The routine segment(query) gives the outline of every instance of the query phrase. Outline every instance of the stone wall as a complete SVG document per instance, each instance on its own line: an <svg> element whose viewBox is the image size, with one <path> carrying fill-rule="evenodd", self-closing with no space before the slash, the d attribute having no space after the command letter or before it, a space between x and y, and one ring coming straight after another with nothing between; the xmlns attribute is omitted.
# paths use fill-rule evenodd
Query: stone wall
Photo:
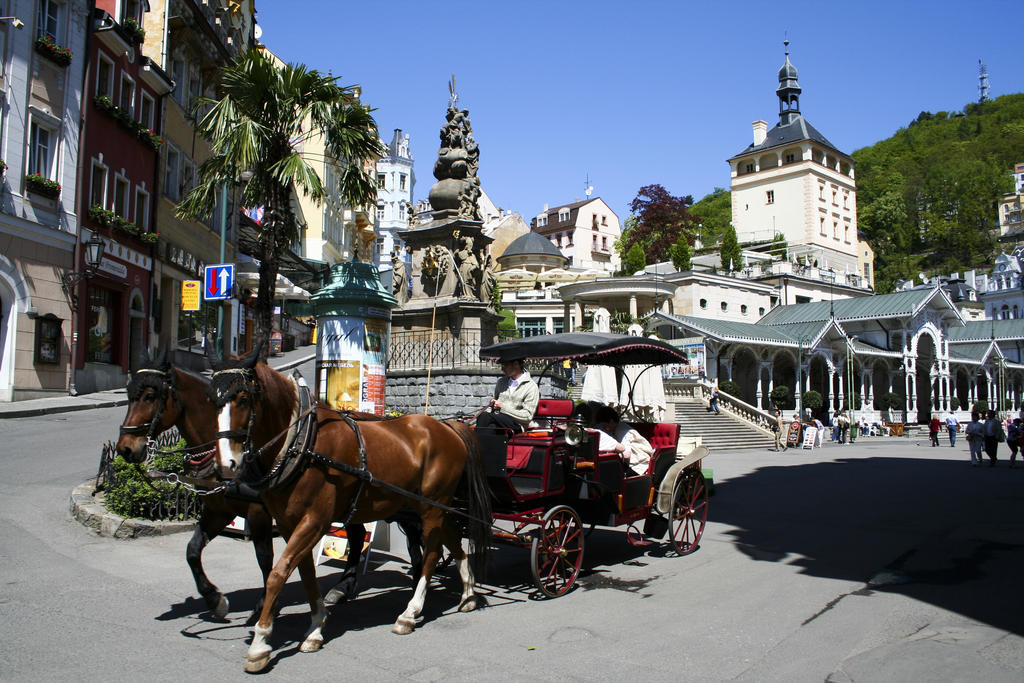
<svg viewBox="0 0 1024 683"><path fill-rule="evenodd" d="M436 418L442 418L465 414L472 415L484 407L493 395L494 387L501 373L494 371L481 371L477 369L471 373L454 370L444 370L432 372L429 381L429 405L428 414ZM396 409L404 413L422 413L426 397L427 375L425 371L413 372L396 372L388 374L386 400L388 409ZM565 398L567 394L564 379L544 377L540 384L541 398Z"/></svg>

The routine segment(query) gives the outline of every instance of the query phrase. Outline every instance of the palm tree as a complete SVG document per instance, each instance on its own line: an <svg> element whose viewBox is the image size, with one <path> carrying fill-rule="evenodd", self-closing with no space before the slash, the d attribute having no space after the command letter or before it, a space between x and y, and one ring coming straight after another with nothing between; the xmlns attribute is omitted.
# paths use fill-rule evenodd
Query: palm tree
<svg viewBox="0 0 1024 683"><path fill-rule="evenodd" d="M254 256L260 261L258 290L255 307L256 339L269 339L272 327L273 295L279 268L280 254L298 240L298 228L291 193L300 189L318 204L328 195L338 195L345 205L357 209L371 203L377 195L372 163L384 153L371 111L359 103L355 87L337 85L335 77L325 76L302 65L276 65L271 55L252 48L222 70L219 100L199 98L195 107L211 106L196 128L215 152L198 167L199 183L184 196L177 209L179 217L193 220L211 215L222 186L241 186L241 206L264 206L264 215ZM343 164L337 187L327 188L300 151L303 141L322 134L325 154Z"/></svg>

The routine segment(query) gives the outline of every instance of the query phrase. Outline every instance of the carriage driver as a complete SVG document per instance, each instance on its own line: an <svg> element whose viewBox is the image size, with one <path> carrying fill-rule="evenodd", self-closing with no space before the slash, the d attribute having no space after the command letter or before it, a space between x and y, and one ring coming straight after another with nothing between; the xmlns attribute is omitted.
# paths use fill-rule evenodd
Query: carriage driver
<svg viewBox="0 0 1024 683"><path fill-rule="evenodd" d="M507 428L517 432L523 431L533 418L539 402L539 388L523 365L522 359L502 360L501 367L503 375L497 382L494 392L494 397L489 402L489 409L479 415L476 422L476 427Z"/></svg>

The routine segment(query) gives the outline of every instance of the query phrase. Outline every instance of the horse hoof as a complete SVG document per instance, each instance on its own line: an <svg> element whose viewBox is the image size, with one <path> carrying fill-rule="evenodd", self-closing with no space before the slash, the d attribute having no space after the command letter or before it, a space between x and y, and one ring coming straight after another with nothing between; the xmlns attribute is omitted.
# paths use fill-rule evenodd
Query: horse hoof
<svg viewBox="0 0 1024 683"><path fill-rule="evenodd" d="M264 670L269 663L270 659L270 652L254 657L248 657L245 663L245 671L248 673L258 673Z"/></svg>
<svg viewBox="0 0 1024 683"><path fill-rule="evenodd" d="M216 605L212 611L214 617L218 619L224 619L229 611L229 601L225 596L221 595Z"/></svg>
<svg viewBox="0 0 1024 683"><path fill-rule="evenodd" d="M458 611L461 612L470 612L476 610L478 606L477 598L475 596L466 600L459 606Z"/></svg>
<svg viewBox="0 0 1024 683"><path fill-rule="evenodd" d="M300 645L300 651L304 653L310 653L319 651L322 647L323 643L322 639L307 639Z"/></svg>
<svg viewBox="0 0 1024 683"><path fill-rule="evenodd" d="M412 621L401 618L399 618L394 625L392 629L392 633L399 635L406 635L410 634L414 631L415 625Z"/></svg>

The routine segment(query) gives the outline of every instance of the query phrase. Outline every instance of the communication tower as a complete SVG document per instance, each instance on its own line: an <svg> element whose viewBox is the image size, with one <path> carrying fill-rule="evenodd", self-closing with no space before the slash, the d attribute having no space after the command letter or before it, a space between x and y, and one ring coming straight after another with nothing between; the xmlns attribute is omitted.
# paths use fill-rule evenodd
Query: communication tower
<svg viewBox="0 0 1024 683"><path fill-rule="evenodd" d="M979 102L984 102L988 101L989 86L987 69L983 61L979 58Z"/></svg>

